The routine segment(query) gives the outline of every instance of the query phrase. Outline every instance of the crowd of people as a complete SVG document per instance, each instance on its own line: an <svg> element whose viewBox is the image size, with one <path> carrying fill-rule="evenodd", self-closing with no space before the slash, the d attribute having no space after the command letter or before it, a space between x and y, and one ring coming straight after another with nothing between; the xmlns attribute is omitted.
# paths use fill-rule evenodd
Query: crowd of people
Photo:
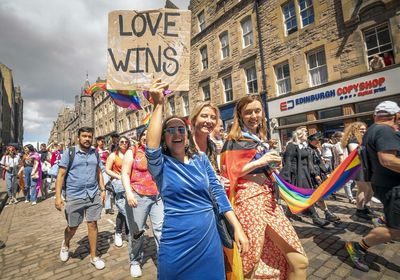
<svg viewBox="0 0 400 280"><path fill-rule="evenodd" d="M298 127L283 148L277 139L268 140L266 118L261 99L257 95L244 97L236 103L232 124L226 134L217 107L209 102L198 104L192 111L189 124L185 118L173 116L163 120L164 92L169 85L157 79L149 90L154 106L149 126L143 130L136 141L115 134L108 150L103 137L98 137L93 148L93 128L83 127L78 130L77 145L64 150L61 145L48 147L42 143L39 153L29 144L19 154L13 146L8 148L0 163L4 170L10 199L9 203L16 203L17 186L23 191L27 202L36 205L38 194L44 199L49 194L54 177L48 174L54 166L58 167L55 185L55 207L60 211L64 209L67 222L59 256L64 263L69 259L70 242L80 224L86 219L90 249L90 262L98 269L105 268L105 261L96 255L98 223L103 208L108 215L113 213L113 200L117 210L114 244L121 248L123 232L127 237L130 274L134 278L142 276L141 267L144 261L144 233L147 228L146 222L149 217L158 254L158 279L203 279L206 274L208 279L306 279L309 259L290 221L310 218L314 225L323 228L330 224L337 225L341 219L323 199L299 215L292 214L280 197L270 172L276 171L288 182L299 187L316 189L353 150L365 147L368 157L361 156L363 167L356 177L345 184L344 189L349 203L354 204L356 217L373 222L376 227L359 242L346 242L346 248L355 267L364 271L370 270L363 257L369 247L400 238L400 160L399 107L395 102L387 101L380 103L375 109L373 125L369 128L362 121L348 124L343 132L334 132L329 139L319 132L309 135L306 127ZM217 215L223 215L233 228L234 249L223 248L217 227ZM382 203L384 216L378 215L369 207L372 199ZM325 214L321 217L318 208Z"/></svg>

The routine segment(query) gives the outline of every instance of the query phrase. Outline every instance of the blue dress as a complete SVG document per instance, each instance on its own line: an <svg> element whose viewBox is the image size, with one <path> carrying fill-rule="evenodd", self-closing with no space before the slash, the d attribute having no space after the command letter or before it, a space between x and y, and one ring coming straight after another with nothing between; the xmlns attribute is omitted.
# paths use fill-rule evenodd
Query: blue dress
<svg viewBox="0 0 400 280"><path fill-rule="evenodd" d="M224 190L217 177L208 159L204 153L195 156L186 164L161 153L161 148L155 149L146 148L146 153L149 171L152 175L158 187L164 203L164 220L161 237L158 260L158 280L195 280L199 279L224 280L225 276L223 250L220 238L217 229L209 190L209 186L217 202L220 214L232 210L232 209Z"/></svg>

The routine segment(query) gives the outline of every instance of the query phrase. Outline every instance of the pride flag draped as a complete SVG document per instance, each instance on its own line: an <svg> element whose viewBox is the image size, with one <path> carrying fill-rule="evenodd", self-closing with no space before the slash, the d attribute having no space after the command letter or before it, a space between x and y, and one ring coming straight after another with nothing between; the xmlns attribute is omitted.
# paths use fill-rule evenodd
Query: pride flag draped
<svg viewBox="0 0 400 280"><path fill-rule="evenodd" d="M142 124L146 126L148 126L151 118L151 113L148 113L142 120Z"/></svg>
<svg viewBox="0 0 400 280"><path fill-rule="evenodd" d="M296 214L301 212L308 208L321 199L326 198L333 193L342 187L350 180L355 177L357 173L361 168L360 160L356 148L332 173L317 189L309 189L297 187L285 181L277 174L273 172L273 176L279 188L280 196L284 199L292 213Z"/></svg>

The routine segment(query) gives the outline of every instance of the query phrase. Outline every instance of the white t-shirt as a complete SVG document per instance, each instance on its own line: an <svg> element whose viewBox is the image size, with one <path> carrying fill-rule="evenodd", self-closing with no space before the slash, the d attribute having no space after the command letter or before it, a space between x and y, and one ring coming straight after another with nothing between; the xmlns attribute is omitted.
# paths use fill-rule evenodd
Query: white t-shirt
<svg viewBox="0 0 400 280"><path fill-rule="evenodd" d="M13 169L17 169L19 160L19 158L20 157L16 156L13 158L8 155L4 155L1 160L0 163L2 165L13 168Z"/></svg>
<svg viewBox="0 0 400 280"><path fill-rule="evenodd" d="M332 151L332 147L333 149L334 145L329 143L326 143L322 144L322 157L331 157L333 156Z"/></svg>

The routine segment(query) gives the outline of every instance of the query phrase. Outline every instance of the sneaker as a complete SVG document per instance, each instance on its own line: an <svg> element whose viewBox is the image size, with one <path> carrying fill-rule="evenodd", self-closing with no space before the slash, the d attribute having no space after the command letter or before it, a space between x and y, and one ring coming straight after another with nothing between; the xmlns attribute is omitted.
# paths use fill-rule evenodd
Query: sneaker
<svg viewBox="0 0 400 280"><path fill-rule="evenodd" d="M14 204L17 204L19 202L15 197L14 200Z"/></svg>
<svg viewBox="0 0 400 280"><path fill-rule="evenodd" d="M317 217L313 217L312 220L314 225L316 225L321 228L323 228L328 225L330 224L330 222L321 218Z"/></svg>
<svg viewBox="0 0 400 280"><path fill-rule="evenodd" d="M353 242L346 242L345 247L349 255L351 260L356 268L362 271L367 272L369 271L369 268L367 264L364 259L364 256L362 250L358 249L357 248L355 245L357 243Z"/></svg>
<svg viewBox="0 0 400 280"><path fill-rule="evenodd" d="M143 276L142 275L142 273L140 265L136 264L135 265L131 265L130 268L130 272L131 276L135 278Z"/></svg>
<svg viewBox="0 0 400 280"><path fill-rule="evenodd" d="M31 205L36 205L38 203L35 201L31 203L33 204Z"/></svg>
<svg viewBox="0 0 400 280"><path fill-rule="evenodd" d="M28 201L26 198L25 203L29 203L29 199Z"/></svg>
<svg viewBox="0 0 400 280"><path fill-rule="evenodd" d="M120 247L123 245L122 236L122 234L120 233L115 233L114 242L115 246Z"/></svg>
<svg viewBox="0 0 400 280"><path fill-rule="evenodd" d="M355 215L360 218L362 218L366 220L371 220L372 218L372 217L368 212L368 210L364 209L357 209Z"/></svg>
<svg viewBox="0 0 400 280"><path fill-rule="evenodd" d="M60 251L59 255L60 259L62 262L66 262L69 258L69 248L64 245L64 240L63 240Z"/></svg>
<svg viewBox="0 0 400 280"><path fill-rule="evenodd" d="M98 257L94 257L96 258L90 258L90 263L94 266L95 266L96 269L101 270L105 268L105 264L103 260Z"/></svg>
<svg viewBox="0 0 400 280"><path fill-rule="evenodd" d="M383 221L381 217L377 217L379 218L374 218L372 219L372 223L375 228L378 227L386 227L386 223Z"/></svg>
<svg viewBox="0 0 400 280"><path fill-rule="evenodd" d="M373 196L371 199L371 201L375 203L382 204L382 202L377 198Z"/></svg>
<svg viewBox="0 0 400 280"><path fill-rule="evenodd" d="M340 218L334 214L329 211L325 211L325 219L330 222L335 222L340 221Z"/></svg>
<svg viewBox="0 0 400 280"><path fill-rule="evenodd" d="M373 209L367 206L365 208L365 212L369 214L372 218L376 218L380 216L377 214L376 213Z"/></svg>

